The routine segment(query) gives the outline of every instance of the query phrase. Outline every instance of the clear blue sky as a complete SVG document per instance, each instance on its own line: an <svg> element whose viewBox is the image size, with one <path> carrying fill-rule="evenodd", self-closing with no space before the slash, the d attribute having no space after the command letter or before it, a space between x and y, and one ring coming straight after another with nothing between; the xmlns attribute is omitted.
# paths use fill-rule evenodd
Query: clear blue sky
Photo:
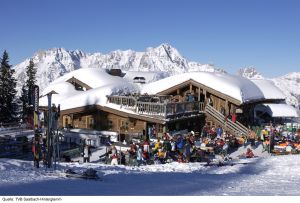
<svg viewBox="0 0 300 203"><path fill-rule="evenodd" d="M47 49L55 47L63 47L70 50L79 49L88 52L99 52L106 53L116 49L131 49L143 52L148 46L155 47L163 43L168 43L179 50L179 52L189 60L204 63L212 63L232 73L236 73L238 68L248 66L254 66L265 76L270 77L282 75L294 71L300 71L300 1L294 0L197 0L150 0L69 0L2 0L0 14L1 23L0 34L0 51L7 50L10 56L10 62L14 65L31 56L39 49Z"/></svg>

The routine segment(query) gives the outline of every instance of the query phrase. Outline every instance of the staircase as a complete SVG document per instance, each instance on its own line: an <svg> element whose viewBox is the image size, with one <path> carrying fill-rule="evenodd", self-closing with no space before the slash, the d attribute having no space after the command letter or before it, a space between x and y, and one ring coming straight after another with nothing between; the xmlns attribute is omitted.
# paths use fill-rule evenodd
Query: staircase
<svg viewBox="0 0 300 203"><path fill-rule="evenodd" d="M242 124L237 121L236 122L232 122L232 121L227 119L227 121L225 120L225 116L222 114L217 110L211 106L210 105L206 105L205 110L206 116L211 119L223 128L224 131L228 131L237 137L243 136L247 136L249 131L249 129Z"/></svg>

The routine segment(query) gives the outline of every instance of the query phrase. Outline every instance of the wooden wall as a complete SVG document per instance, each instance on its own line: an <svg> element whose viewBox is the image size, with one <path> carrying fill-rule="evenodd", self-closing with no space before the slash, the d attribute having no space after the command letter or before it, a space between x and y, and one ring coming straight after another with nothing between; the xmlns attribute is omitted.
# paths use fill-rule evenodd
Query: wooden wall
<svg viewBox="0 0 300 203"><path fill-rule="evenodd" d="M139 120L131 118L127 118L123 117L113 114L108 114L107 121L107 122L111 124L109 130L114 131L119 131L122 133L136 133L143 132L144 129L145 131L146 126L146 122L144 121Z"/></svg>
<svg viewBox="0 0 300 203"><path fill-rule="evenodd" d="M221 93L214 90L203 85L190 81L191 82L186 82L177 86L175 86L171 88L160 93L160 94L165 95L171 95L175 98L179 100L179 102L184 101L185 94L187 93L191 93L195 96L195 100L200 100L200 94L203 94L205 97L205 101L206 103L209 96L212 99L213 103L213 107L220 111L221 111L221 107L224 107L226 115L228 115L233 112L238 108L238 105L239 101Z"/></svg>
<svg viewBox="0 0 300 203"><path fill-rule="evenodd" d="M74 127L72 128L92 129L99 130L107 130L114 131L118 132L121 131L121 133L142 133L144 129L145 131L146 129L146 122L144 121L139 120L131 118L123 117L113 114L97 110L97 111L89 113L83 113L64 115L61 117L60 122L61 126L65 127L69 124L70 125Z"/></svg>

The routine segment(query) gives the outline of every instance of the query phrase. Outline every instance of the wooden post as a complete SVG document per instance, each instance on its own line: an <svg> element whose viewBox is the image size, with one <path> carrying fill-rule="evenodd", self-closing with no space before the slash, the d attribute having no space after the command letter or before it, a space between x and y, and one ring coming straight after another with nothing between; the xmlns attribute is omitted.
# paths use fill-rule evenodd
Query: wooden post
<svg viewBox="0 0 300 203"><path fill-rule="evenodd" d="M192 83L191 85L190 83L189 88L190 93L192 93Z"/></svg>
<svg viewBox="0 0 300 203"><path fill-rule="evenodd" d="M73 128L74 126L74 115L72 113L70 117L71 118L71 122Z"/></svg>
<svg viewBox="0 0 300 203"><path fill-rule="evenodd" d="M227 99L225 101L225 114L226 116L229 115L229 103Z"/></svg>
<svg viewBox="0 0 300 203"><path fill-rule="evenodd" d="M200 101L200 95L201 97L200 92L201 90L199 86L198 88L198 101Z"/></svg>

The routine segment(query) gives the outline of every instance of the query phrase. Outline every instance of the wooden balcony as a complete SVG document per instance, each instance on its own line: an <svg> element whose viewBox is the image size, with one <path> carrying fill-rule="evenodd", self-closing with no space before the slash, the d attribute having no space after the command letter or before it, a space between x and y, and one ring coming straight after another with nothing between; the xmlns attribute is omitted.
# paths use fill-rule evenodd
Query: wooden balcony
<svg viewBox="0 0 300 203"><path fill-rule="evenodd" d="M164 118L167 119L172 118L170 119L178 118L189 115L194 114L204 113L204 103L199 101L187 102L170 102L167 100L155 102L148 102L138 101L138 98L131 96L107 96L107 102L119 105L123 108L130 110L138 114L142 115L146 115Z"/></svg>

